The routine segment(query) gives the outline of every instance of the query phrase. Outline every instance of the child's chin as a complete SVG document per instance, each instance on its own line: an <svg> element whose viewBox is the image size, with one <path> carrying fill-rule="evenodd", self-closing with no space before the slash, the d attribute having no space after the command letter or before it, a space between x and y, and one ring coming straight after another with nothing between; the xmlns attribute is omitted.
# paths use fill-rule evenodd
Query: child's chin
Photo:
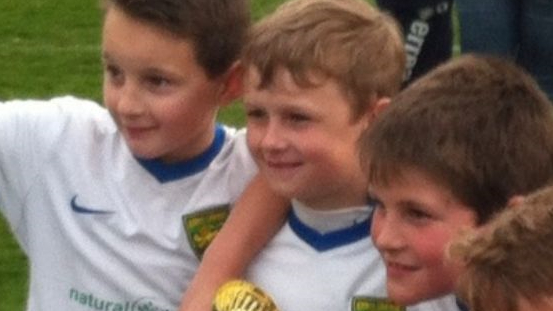
<svg viewBox="0 0 553 311"><path fill-rule="evenodd" d="M388 286L388 298L396 304L402 306L414 305L426 299L418 293L412 290L408 290L407 288L396 288Z"/></svg>
<svg viewBox="0 0 553 311"><path fill-rule="evenodd" d="M409 297L398 295L389 295L389 297L388 298L394 303L401 306L405 306L417 304L419 301L413 297Z"/></svg>
<svg viewBox="0 0 553 311"><path fill-rule="evenodd" d="M421 303L425 301L439 298L446 295L451 292L435 291L423 291L415 292L417 291L403 292L396 292L390 289L388 293L388 298L396 304L402 306L406 306L415 305Z"/></svg>
<svg viewBox="0 0 553 311"><path fill-rule="evenodd" d="M152 160L159 159L163 161L163 158L158 154L160 153L149 151L150 150L134 149L131 148L131 152L133 155L135 157L142 160Z"/></svg>

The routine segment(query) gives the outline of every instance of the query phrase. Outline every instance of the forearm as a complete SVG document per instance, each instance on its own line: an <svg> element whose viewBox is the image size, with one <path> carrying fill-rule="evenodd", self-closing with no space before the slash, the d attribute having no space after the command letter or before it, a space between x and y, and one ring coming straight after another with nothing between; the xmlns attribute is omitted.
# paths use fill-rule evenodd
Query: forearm
<svg viewBox="0 0 553 311"><path fill-rule="evenodd" d="M211 304L216 291L226 281L240 277L257 254L282 226L289 208L289 201L277 195L271 191L263 178L259 176L252 181L234 207L229 217L219 233L205 252L200 266L193 280L183 298L180 311L211 311Z"/></svg>

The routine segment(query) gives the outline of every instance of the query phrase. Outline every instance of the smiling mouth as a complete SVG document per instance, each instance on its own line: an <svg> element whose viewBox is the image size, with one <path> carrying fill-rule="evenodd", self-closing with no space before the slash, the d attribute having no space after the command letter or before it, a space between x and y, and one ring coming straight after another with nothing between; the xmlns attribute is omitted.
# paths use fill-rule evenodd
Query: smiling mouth
<svg viewBox="0 0 553 311"><path fill-rule="evenodd" d="M287 180L293 177L297 171L301 164L302 163L296 162L270 161L266 160L264 166L265 166L265 170L269 175L277 178L281 180Z"/></svg>
<svg viewBox="0 0 553 311"><path fill-rule="evenodd" d="M151 128L139 127L124 127L124 130L130 138L138 138L151 130Z"/></svg>
<svg viewBox="0 0 553 311"><path fill-rule="evenodd" d="M388 277L402 277L415 271L416 271L416 267L409 265L405 265L400 263L388 261L386 261L386 268Z"/></svg>
<svg viewBox="0 0 553 311"><path fill-rule="evenodd" d="M274 169L289 169L298 167L301 164L297 162L279 162L267 161L266 163L269 168Z"/></svg>

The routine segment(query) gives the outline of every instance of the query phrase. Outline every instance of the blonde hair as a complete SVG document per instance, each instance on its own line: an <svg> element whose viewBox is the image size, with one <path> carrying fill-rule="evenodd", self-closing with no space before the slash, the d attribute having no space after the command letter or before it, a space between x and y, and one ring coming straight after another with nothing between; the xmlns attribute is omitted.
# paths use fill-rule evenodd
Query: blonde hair
<svg viewBox="0 0 553 311"><path fill-rule="evenodd" d="M553 295L553 187L549 186L530 195L520 204L507 209L500 213L490 223L479 230L468 233L449 247L449 256L460 260L467 266L459 281L458 288L460 297L470 306L471 311L516 311L519 298L525 299L531 303L547 297Z"/></svg>
<svg viewBox="0 0 553 311"><path fill-rule="evenodd" d="M252 66L259 71L261 78L260 89L267 87L272 83L276 70L281 68L289 71L298 85L307 87L316 85L313 74L335 79L348 97L357 105L353 107L354 116L358 116L365 110L372 99L394 95L400 88L406 60L400 29L394 19L361 0L291 0L281 5L277 10L254 25L243 53L243 62L245 66Z"/></svg>

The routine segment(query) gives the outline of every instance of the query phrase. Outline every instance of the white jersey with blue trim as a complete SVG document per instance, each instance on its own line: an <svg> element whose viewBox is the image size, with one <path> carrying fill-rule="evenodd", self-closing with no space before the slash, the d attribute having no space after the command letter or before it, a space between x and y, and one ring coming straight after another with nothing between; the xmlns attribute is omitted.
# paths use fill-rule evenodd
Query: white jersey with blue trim
<svg viewBox="0 0 553 311"><path fill-rule="evenodd" d="M393 305L386 299L385 266L369 235L370 227L370 207L365 207L369 212L353 221L350 226L322 233L310 227L302 216L311 213L303 207L294 203L287 222L247 270L246 279L258 286L273 298L279 311L332 310L336 311L377 310L440 311L457 311L454 296L449 296L408 307L406 310ZM333 222L337 217L336 213L328 213L327 222ZM357 209L352 212L360 215Z"/></svg>
<svg viewBox="0 0 553 311"><path fill-rule="evenodd" d="M246 146L244 131L218 126L213 144L206 152L187 162L167 165L157 161L136 159L130 152L106 109L96 103L71 97L61 97L46 101L14 101L0 104L0 209L12 228L16 238L30 261L30 288L27 311L72 310L176 310L182 294L197 268L201 253L228 213L228 209L257 170Z"/></svg>

